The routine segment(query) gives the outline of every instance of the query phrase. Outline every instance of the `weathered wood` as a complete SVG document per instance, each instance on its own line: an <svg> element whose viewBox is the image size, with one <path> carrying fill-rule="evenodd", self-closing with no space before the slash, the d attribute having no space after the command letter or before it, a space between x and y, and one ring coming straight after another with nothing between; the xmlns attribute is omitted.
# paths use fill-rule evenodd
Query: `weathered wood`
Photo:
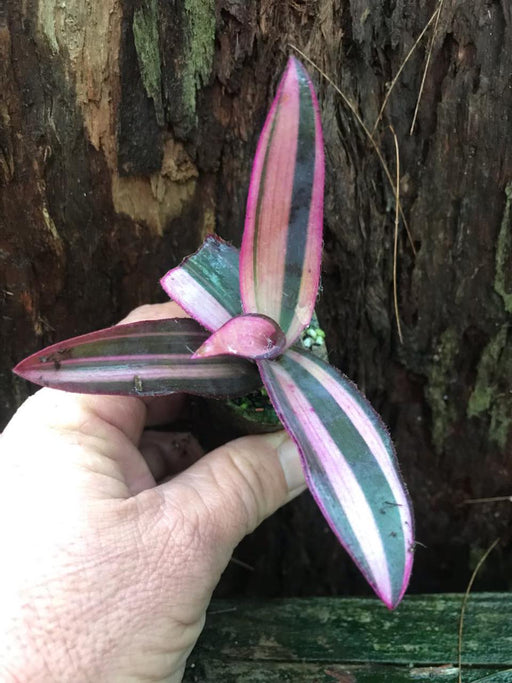
<svg viewBox="0 0 512 683"><path fill-rule="evenodd" d="M298 45L339 85L367 126L372 128L387 89L440 1L324 0L65 0L0 0L0 429L31 388L11 375L11 367L28 353L63 338L113 323L139 303L163 300L157 279L197 246L206 232L215 231L236 243L240 241L251 160L260 126L292 43ZM416 252L400 226L398 249L398 295L405 343L398 342L393 302L394 197L375 151L343 99L315 73L324 123L327 163L323 292L318 309L329 340L332 361L360 384L389 424L416 511L418 539L428 547L418 549L413 581L414 590L464 590L476 559L498 534L504 541L480 574L481 587L506 589L512 570L512 506L507 504L463 506L464 499L512 494L512 393L512 279L512 88L512 19L509 1L443 0L435 37L432 24L397 80L375 139L393 176L395 152L389 124L396 130L401 160L401 200ZM230 569L223 579L223 594L284 595L359 593L363 585L310 500L305 496L249 538L236 553L256 570ZM414 134L409 132L431 38L432 53Z"/></svg>
<svg viewBox="0 0 512 683"><path fill-rule="evenodd" d="M456 681L458 674L458 627L463 595L433 595L406 598L396 611L390 613L375 600L359 599L329 599L275 600L270 602L216 601L210 607L204 632L188 663L186 681L341 681L345 683L369 683L375 681ZM462 646L462 662L465 681L479 681L488 675L487 683L512 680L512 624L510 620L512 598L511 594L475 594L470 597L466 608Z"/></svg>
<svg viewBox="0 0 512 683"><path fill-rule="evenodd" d="M274 662L255 663L237 662L226 664L219 662L208 662L204 664L197 664L187 672L183 682L188 683L326 683L458 683L458 669L452 666L404 667L385 665L380 666L343 664L286 664ZM512 683L512 671L499 672L495 669L481 668L464 671L464 683Z"/></svg>

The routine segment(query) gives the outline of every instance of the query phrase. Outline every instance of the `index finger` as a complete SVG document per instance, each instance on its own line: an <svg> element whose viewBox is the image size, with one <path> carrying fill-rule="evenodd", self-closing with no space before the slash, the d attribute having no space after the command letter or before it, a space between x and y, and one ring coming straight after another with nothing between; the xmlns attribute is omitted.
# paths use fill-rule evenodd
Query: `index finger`
<svg viewBox="0 0 512 683"><path fill-rule="evenodd" d="M179 410L181 398L179 394L163 397L167 405L154 403L149 399L144 400L140 397L72 393L55 389L44 388L35 393L18 411L11 422L15 425L19 423L36 424L52 428L73 430L92 419L113 427L130 440L133 444L138 445L144 427L148 419L154 419L155 415L162 414L162 406L166 412L166 420L170 421ZM183 310L172 301L162 304L141 306L130 313L121 323L187 316Z"/></svg>

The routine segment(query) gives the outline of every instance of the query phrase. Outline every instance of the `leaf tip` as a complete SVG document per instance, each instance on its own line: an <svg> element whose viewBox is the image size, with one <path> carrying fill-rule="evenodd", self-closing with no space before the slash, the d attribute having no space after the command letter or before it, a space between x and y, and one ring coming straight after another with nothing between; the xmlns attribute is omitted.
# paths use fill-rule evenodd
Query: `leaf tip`
<svg viewBox="0 0 512 683"><path fill-rule="evenodd" d="M26 359L25 359L16 364L14 368L12 368L12 372L16 375L22 378L26 378L25 377Z"/></svg>
<svg viewBox="0 0 512 683"><path fill-rule="evenodd" d="M403 572L402 581L398 590L390 594L389 591L381 591L378 587L374 588L377 595L391 612L398 607L406 592L409 584L412 570L414 555L414 543L412 540L407 550Z"/></svg>
<svg viewBox="0 0 512 683"><path fill-rule="evenodd" d="M204 358L222 355L240 356L249 360L268 359L274 358L281 354L286 344L286 337L277 323L267 316L252 314L245 314L232 318L208 338L194 354L193 358Z"/></svg>
<svg viewBox="0 0 512 683"><path fill-rule="evenodd" d="M208 344L208 339L191 355L191 359L194 360L202 359L212 357L219 355L217 351L213 348L211 344Z"/></svg>
<svg viewBox="0 0 512 683"><path fill-rule="evenodd" d="M37 352L23 359L12 368L12 372L19 377L25 380L40 384L42 383L35 377L37 368L40 364L53 360L42 356L41 352Z"/></svg>

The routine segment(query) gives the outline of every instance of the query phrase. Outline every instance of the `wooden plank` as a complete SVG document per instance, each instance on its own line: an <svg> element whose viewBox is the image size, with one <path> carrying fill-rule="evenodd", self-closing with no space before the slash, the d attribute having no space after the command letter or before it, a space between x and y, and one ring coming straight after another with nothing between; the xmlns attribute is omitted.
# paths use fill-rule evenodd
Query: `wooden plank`
<svg viewBox="0 0 512 683"><path fill-rule="evenodd" d="M225 663L217 662L196 663L188 668L183 683L201 683L205 682L220 683L458 683L458 668L450 665L435 667L414 667L379 665L307 664L293 664L274 662L235 662ZM496 669L463 669L463 683L512 683L512 671L497 672Z"/></svg>
<svg viewBox="0 0 512 683"><path fill-rule="evenodd" d="M408 596L396 611L390 613L375 599L339 599L335 598L283 599L264 602L242 601L214 601L210 607L204 632L189 661L186 681L334 681L368 683L375 681L457 681L458 626L462 595ZM504 671L512 666L512 595L491 593L471 595L466 610L462 655L465 682L512 683L512 673Z"/></svg>

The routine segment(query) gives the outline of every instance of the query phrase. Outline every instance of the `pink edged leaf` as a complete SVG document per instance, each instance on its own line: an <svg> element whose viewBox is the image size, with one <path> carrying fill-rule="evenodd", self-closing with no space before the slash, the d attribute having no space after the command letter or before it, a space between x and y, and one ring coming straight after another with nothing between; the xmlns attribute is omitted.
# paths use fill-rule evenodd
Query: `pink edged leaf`
<svg viewBox="0 0 512 683"><path fill-rule="evenodd" d="M286 339L283 332L275 322L266 316L247 314L231 319L209 337L195 353L193 358L205 358L226 354L243 357L247 359L271 359L277 357L285 347Z"/></svg>
<svg viewBox="0 0 512 683"><path fill-rule="evenodd" d="M17 365L13 372L36 384L74 392L144 396L161 395L177 392L206 396L241 396L262 386L254 364L237 358L192 359L192 355L209 336L195 321L185 318L170 319L144 321L115 326L60 342L28 357Z"/></svg>
<svg viewBox="0 0 512 683"><path fill-rule="evenodd" d="M389 608L394 608L400 601L408 585L413 559L413 522L408 497L400 476L391 439L379 417L365 398L351 382L326 363L307 352L293 346L277 361L258 361L260 373L276 412L299 448L308 485L325 518L377 594Z"/></svg>
<svg viewBox="0 0 512 683"><path fill-rule="evenodd" d="M160 281L165 292L194 318L210 331L215 331L231 318L242 313L239 289L239 250L215 236L209 235L197 252L187 258L177 267L169 271Z"/></svg>
<svg viewBox="0 0 512 683"><path fill-rule="evenodd" d="M303 65L296 58L290 58L260 137L254 161L247 203L246 218L240 261L240 288L244 312L264 314L278 322L287 339L287 346L291 345L310 322L317 295L320 273L322 242L324 169L324 157L319 109L312 83Z"/></svg>

